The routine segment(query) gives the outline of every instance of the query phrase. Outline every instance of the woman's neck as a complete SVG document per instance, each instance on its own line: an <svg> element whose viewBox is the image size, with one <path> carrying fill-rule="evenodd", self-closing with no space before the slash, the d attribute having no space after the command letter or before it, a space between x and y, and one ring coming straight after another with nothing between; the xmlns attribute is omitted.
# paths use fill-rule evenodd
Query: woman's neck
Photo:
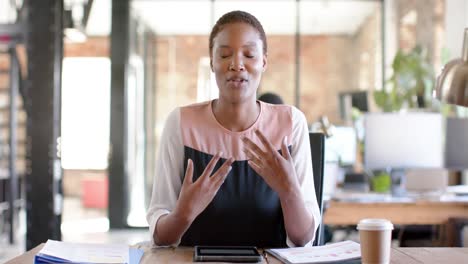
<svg viewBox="0 0 468 264"><path fill-rule="evenodd" d="M212 103L213 114L218 122L225 128L231 131L236 132L243 131L247 129L253 125L257 119L260 113L260 105L255 101L251 101L239 103L231 103L226 101L222 101L222 99L215 99Z"/></svg>

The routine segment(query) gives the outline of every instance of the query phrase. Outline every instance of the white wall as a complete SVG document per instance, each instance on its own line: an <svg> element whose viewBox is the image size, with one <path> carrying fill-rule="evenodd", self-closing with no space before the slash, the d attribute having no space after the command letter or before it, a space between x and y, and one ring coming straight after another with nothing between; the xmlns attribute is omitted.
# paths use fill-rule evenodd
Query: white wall
<svg viewBox="0 0 468 264"><path fill-rule="evenodd" d="M392 74L393 69L392 68L392 62L395 55L398 49L397 28L397 24L395 0L388 0L384 1L385 8L384 6L385 14L384 12L385 27L384 31L385 37L385 70L386 70L384 78L385 80L389 79Z"/></svg>
<svg viewBox="0 0 468 264"><path fill-rule="evenodd" d="M449 52L450 59L457 58L461 57L463 38L463 32L465 27L468 27L468 0L446 0L445 19L446 43L446 47L448 48Z"/></svg>

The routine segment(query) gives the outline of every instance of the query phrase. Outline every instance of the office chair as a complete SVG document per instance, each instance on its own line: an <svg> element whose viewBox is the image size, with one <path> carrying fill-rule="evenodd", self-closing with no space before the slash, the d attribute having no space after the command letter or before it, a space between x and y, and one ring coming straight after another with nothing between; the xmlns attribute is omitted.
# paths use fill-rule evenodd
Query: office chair
<svg viewBox="0 0 468 264"><path fill-rule="evenodd" d="M324 166L324 157L325 139L325 135L322 133L309 133L310 144L311 148L312 160L314 180L315 191L320 213L323 218L323 188ZM324 233L323 220L317 229L315 239L312 246L324 245Z"/></svg>

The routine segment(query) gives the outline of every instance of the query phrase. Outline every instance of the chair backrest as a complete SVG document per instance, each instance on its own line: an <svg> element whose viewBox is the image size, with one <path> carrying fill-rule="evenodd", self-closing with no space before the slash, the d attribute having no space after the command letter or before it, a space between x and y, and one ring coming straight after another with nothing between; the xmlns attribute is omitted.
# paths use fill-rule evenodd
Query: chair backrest
<svg viewBox="0 0 468 264"><path fill-rule="evenodd" d="M309 135L310 143L312 158L313 171L314 179L315 191L320 212L323 218L323 188L324 166L324 157L325 139L325 135L322 133L314 133L310 132ZM324 236L323 220L318 229L317 228L315 239L312 246L320 245L324 244Z"/></svg>

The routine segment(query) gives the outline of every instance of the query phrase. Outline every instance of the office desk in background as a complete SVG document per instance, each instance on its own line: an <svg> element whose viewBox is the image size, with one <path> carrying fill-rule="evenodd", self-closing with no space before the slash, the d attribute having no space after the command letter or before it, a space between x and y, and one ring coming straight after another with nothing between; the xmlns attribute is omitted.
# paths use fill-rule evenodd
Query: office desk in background
<svg viewBox="0 0 468 264"><path fill-rule="evenodd" d="M362 202L356 201L338 201L332 200L328 202L326 211L324 215L324 223L331 225L357 225L360 219L365 218L384 218L389 220L396 225L439 225L446 224L449 218L459 217L462 218L468 218L468 201L428 201L420 200L412 202L401 202L397 201L393 202L383 201Z"/></svg>
<svg viewBox="0 0 468 264"><path fill-rule="evenodd" d="M390 263L395 264L407 264L426 263L430 264L435 263L465 263L468 258L468 248L392 248L391 255L391 259ZM145 253L140 263L145 264L172 263L192 263L193 253L193 248L184 247L178 248L172 248L154 249L146 247L143 247ZM43 245L41 245L7 262L6 264L30 264L34 262L34 255L41 249ZM268 263L275 264L281 263L269 254L268 257ZM261 263L267 263L265 260Z"/></svg>
<svg viewBox="0 0 468 264"><path fill-rule="evenodd" d="M323 219L324 223L328 225L356 225L362 218L384 218L389 220L395 225L435 225L439 226L439 236L437 245L450 246L460 246L457 245L463 229L453 225L453 219L468 219L468 196L458 196L444 195L438 200L428 200L403 197L392 197L388 195L364 194L345 194L341 193L336 199L328 200Z"/></svg>

